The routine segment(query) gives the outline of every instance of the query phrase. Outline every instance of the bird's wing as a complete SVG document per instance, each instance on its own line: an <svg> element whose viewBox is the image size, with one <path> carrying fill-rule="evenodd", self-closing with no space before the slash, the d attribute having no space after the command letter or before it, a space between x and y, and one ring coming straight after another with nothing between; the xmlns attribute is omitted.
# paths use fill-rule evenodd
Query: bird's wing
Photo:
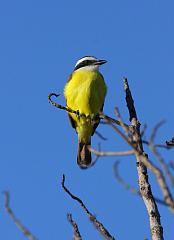
<svg viewBox="0 0 174 240"><path fill-rule="evenodd" d="M68 112L68 116L72 127L76 129L76 125L77 126L75 121Z"/></svg>
<svg viewBox="0 0 174 240"><path fill-rule="evenodd" d="M100 119L97 115L96 119L96 123L94 123L93 128L92 137L93 135L94 134L96 129L98 126L100 122ZM104 104L103 102L102 108L100 109L101 113L103 110Z"/></svg>
<svg viewBox="0 0 174 240"><path fill-rule="evenodd" d="M76 123L74 119L72 117L70 113L68 113L68 116L72 127L76 129ZM70 75L67 81L68 83L71 79L73 74L70 74ZM67 107L67 104L66 105Z"/></svg>

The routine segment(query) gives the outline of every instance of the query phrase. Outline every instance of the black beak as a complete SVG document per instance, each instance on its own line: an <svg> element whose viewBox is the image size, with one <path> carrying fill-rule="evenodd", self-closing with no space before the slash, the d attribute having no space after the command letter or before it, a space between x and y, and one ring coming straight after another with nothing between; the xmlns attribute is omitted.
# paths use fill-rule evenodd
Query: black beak
<svg viewBox="0 0 174 240"><path fill-rule="evenodd" d="M95 63L95 65L101 65L107 63L107 61L105 60L97 60Z"/></svg>

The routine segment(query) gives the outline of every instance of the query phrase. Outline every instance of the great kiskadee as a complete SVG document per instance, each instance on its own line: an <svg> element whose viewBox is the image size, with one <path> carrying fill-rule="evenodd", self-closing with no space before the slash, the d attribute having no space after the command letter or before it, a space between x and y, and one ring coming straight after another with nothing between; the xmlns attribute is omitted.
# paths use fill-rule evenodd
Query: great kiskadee
<svg viewBox="0 0 174 240"><path fill-rule="evenodd" d="M107 88L102 75L99 71L99 66L107 62L104 60L100 60L92 56L85 56L77 61L74 70L70 76L65 86L64 91L64 95L66 99L66 106L80 113L78 114L80 115L68 112L68 114L72 127L75 128L76 132L78 135L78 144L77 161L78 165L82 168L87 168L91 163L91 153L89 149L91 142L91 137L94 133L98 125L100 120L98 116L99 112L102 111L107 90Z"/></svg>

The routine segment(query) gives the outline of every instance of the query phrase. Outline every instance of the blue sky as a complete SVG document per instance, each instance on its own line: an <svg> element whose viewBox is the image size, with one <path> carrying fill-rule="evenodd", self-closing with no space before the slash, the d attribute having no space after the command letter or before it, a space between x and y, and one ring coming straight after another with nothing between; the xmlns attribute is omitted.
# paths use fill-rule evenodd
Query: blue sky
<svg viewBox="0 0 174 240"><path fill-rule="evenodd" d="M66 218L66 213L70 211L79 225L83 239L101 239L100 235L96 232L84 213L77 203L72 201L63 191L60 184L63 172L66 176L66 183L73 193L79 196L89 208L117 239L150 239L148 220L146 210L142 201L122 188L116 181L113 174L113 164L118 158L101 158L93 168L83 171L76 165L77 137L68 120L66 113L53 108L48 104L47 97L50 92L56 92L61 94L59 101L64 105L63 89L67 79L78 59L85 55L93 55L99 58L106 59L108 63L102 66L101 71L105 78L108 88L104 111L114 117L113 106L118 106L124 120L128 123L128 115L124 97L122 77L128 77L134 98L139 118L142 124L148 123L147 136L158 121L165 119L166 123L160 130L157 137L157 142L163 142L174 135L173 125L174 119L174 113L172 108L174 83L173 84L174 68L174 18L173 11L174 5L173 1L152 0L138 1L114 1L52 1L0 1L0 67L0 99L1 113L0 160L1 164L0 173L0 191L9 190L11 197L11 205L16 215L38 238L44 240L65 239L71 239L72 230ZM125 150L129 148L109 127L101 125L98 129L108 140L103 142L95 135L92 142L93 147L97 147L98 142L101 142L102 150ZM3 205L4 199L1 193L0 200L1 221L0 226L0 239L13 240L25 239L6 213ZM137 177L135 161L133 157L119 158L121 163L120 170L122 176L133 185L137 187ZM173 217L167 208L159 206L165 239L173 239ZM161 196L161 192L156 184L155 178L150 173L150 181L152 182L154 194ZM172 150L168 152L161 151L168 162L174 158ZM156 164L159 163L150 155Z"/></svg>

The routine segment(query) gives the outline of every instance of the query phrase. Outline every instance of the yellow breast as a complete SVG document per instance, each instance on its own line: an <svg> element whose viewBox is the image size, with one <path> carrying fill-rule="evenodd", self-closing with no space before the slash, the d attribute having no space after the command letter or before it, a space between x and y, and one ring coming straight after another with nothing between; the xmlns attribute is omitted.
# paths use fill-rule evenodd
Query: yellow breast
<svg viewBox="0 0 174 240"><path fill-rule="evenodd" d="M67 83L64 90L64 94L67 102L67 106L74 110L79 110L79 112L84 114L87 116L91 115L94 116L99 112L102 107L106 93L106 86L103 78L101 74L97 71L86 71L80 70L73 73L71 78ZM73 115L72 116L74 119Z"/></svg>

